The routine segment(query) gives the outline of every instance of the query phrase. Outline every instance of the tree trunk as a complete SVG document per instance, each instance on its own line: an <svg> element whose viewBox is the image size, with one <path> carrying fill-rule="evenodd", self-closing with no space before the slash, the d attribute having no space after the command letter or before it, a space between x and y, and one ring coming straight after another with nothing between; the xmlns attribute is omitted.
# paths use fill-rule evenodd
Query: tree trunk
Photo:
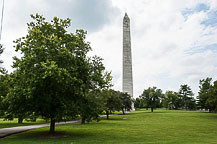
<svg viewBox="0 0 217 144"><path fill-rule="evenodd" d="M23 118L18 118L18 123L21 124L23 123Z"/></svg>
<svg viewBox="0 0 217 144"><path fill-rule="evenodd" d="M107 119L109 119L109 112L107 110L106 113Z"/></svg>
<svg viewBox="0 0 217 144"><path fill-rule="evenodd" d="M49 133L54 134L55 132L55 119L53 118L51 118L50 126L50 130Z"/></svg>
<svg viewBox="0 0 217 144"><path fill-rule="evenodd" d="M125 112L123 107L122 110L123 115L125 115Z"/></svg>
<svg viewBox="0 0 217 144"><path fill-rule="evenodd" d="M81 122L81 124L85 124L85 122L86 118L84 117L82 117Z"/></svg>
<svg viewBox="0 0 217 144"><path fill-rule="evenodd" d="M151 107L151 112L153 112L153 107Z"/></svg>

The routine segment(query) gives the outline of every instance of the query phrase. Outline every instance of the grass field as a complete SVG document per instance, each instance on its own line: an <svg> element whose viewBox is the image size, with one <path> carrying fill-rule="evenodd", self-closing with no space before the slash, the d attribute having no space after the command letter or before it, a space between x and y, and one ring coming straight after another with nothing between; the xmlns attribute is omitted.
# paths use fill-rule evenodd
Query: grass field
<svg viewBox="0 0 217 144"><path fill-rule="evenodd" d="M74 124L64 125L56 127L57 134L54 136L48 135L48 128L37 129L30 131L10 136L0 140L0 144L85 144L89 143L93 144L97 143L98 144L110 143L111 144L115 143L120 144L130 144L134 143L149 144L217 144L217 114L209 113L198 112L188 111L170 111L160 109L162 110L157 110L152 113L145 110L141 110L130 113L126 115L119 115L110 117L110 120L103 119L99 122L92 122L86 125Z"/></svg>

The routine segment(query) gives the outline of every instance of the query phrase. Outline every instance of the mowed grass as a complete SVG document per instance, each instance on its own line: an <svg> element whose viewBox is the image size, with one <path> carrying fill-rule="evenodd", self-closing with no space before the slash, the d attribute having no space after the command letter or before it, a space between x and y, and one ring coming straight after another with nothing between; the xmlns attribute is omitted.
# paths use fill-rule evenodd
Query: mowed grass
<svg viewBox="0 0 217 144"><path fill-rule="evenodd" d="M114 144L130 144L135 143L140 144L217 144L217 114L191 111L173 111L165 110L159 109L161 110L155 110L154 113L144 110L135 111L126 115L118 115L110 117L110 120L103 119L99 122L92 122L88 124L83 125L77 124L70 124L56 127L57 134L54 136L47 134L49 127L45 128L37 129L22 133L10 136L0 140L0 143L5 144L89 144L87 143L96 144L103 144L107 143Z"/></svg>
<svg viewBox="0 0 217 144"><path fill-rule="evenodd" d="M12 120L5 120L2 118L0 118L0 129L5 128L15 127L19 126L23 126L34 125L39 124L48 123L48 122L42 119L37 119L36 122L34 122L23 120L23 123L22 124L18 124L18 119L16 118Z"/></svg>

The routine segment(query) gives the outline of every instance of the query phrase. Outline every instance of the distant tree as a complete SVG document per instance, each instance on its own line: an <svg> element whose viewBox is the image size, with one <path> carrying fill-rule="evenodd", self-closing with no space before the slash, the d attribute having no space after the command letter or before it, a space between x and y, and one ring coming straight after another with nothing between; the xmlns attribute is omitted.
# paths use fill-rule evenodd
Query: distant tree
<svg viewBox="0 0 217 144"><path fill-rule="evenodd" d="M0 56L0 69L0 74L6 74L7 73L6 69L1 66L1 65L3 62L3 60L2 60ZM0 44L0 55L1 56L2 52L3 54L4 49L2 44Z"/></svg>
<svg viewBox="0 0 217 144"><path fill-rule="evenodd" d="M215 81L213 85L209 88L208 93L208 99L206 101L206 106L209 110L209 112L217 112L217 81Z"/></svg>
<svg viewBox="0 0 217 144"><path fill-rule="evenodd" d="M134 104L135 109L140 108L141 108L140 105L140 100L141 102L140 98L136 98Z"/></svg>
<svg viewBox="0 0 217 144"><path fill-rule="evenodd" d="M123 105L122 103L118 92L112 89L107 90L107 89L103 91L103 93L105 97L105 107L104 107L106 114L108 120L109 118L109 114L112 112L116 111L120 111Z"/></svg>
<svg viewBox="0 0 217 144"><path fill-rule="evenodd" d="M2 74L0 74L0 117L6 117L7 106L8 106L5 100L6 97L8 93L9 87L10 75L6 73Z"/></svg>
<svg viewBox="0 0 217 144"><path fill-rule="evenodd" d="M88 122L90 122L92 120L96 120L98 121L99 116L103 111L103 96L101 96L101 90L107 88L111 87L111 79L110 73L106 72L101 58L95 56L90 63L92 67L89 71L87 70L85 70L89 73L83 73L84 75L82 76L82 74L79 76L84 77L86 77L86 80L84 85L83 86L83 96L79 98L78 102L79 108L79 114L82 118L81 123L84 124L86 120Z"/></svg>
<svg viewBox="0 0 217 144"><path fill-rule="evenodd" d="M9 83L10 77L6 70L7 69L5 69L2 67L1 66L2 62L3 64L3 60L0 59L0 117L4 117L6 116L5 113L6 115L5 111L7 110L6 104L4 99L5 99L8 92L9 87ZM0 44L0 57L2 53L3 53L4 49L2 44Z"/></svg>
<svg viewBox="0 0 217 144"><path fill-rule="evenodd" d="M186 85L181 85L179 91L179 93L181 101L181 106L185 109L187 109L185 110L192 108L192 106L193 108L192 103L194 106L195 104L193 104L195 102L195 99L193 97L193 93L190 87L191 86L189 86L185 84Z"/></svg>
<svg viewBox="0 0 217 144"><path fill-rule="evenodd" d="M132 106L133 102L132 98L128 93L118 92L121 94L119 94L121 101L122 105L121 110L122 108L122 112L125 116L125 111L129 111L132 110Z"/></svg>
<svg viewBox="0 0 217 144"><path fill-rule="evenodd" d="M163 107L167 108L171 110L174 109L178 109L179 107L179 100L178 93L171 91L166 91L165 95L164 96L162 102L163 100L162 104L163 102Z"/></svg>
<svg viewBox="0 0 217 144"><path fill-rule="evenodd" d="M16 40L16 51L19 51L23 54L21 58L14 57L14 62L13 66L16 70L16 82L13 89L10 90L10 94L8 97L11 101L15 101L14 104L18 105L22 101L19 110L23 111L26 113L34 113L50 120L50 133L55 133L55 122L64 119L71 119L75 117L80 113L82 113L79 109L78 101L82 100L90 102L87 95L92 89L94 92L94 87L100 87L103 74L99 72L101 75L91 73L97 72L93 70L95 66L91 63L94 58L87 57L87 53L91 50L89 43L85 41L87 33L82 30L77 30L75 34L71 33L67 33L66 28L70 27L70 19L65 19L65 20L54 17L51 22L47 22L43 16L37 15L31 15L34 21L27 24L28 26L28 32L26 36ZM16 106L10 110L16 112Z"/></svg>
<svg viewBox="0 0 217 144"><path fill-rule="evenodd" d="M145 89L140 97L140 107L143 107L147 109L147 111L149 107L150 109L150 95L149 95L151 88L150 87L147 89Z"/></svg>
<svg viewBox="0 0 217 144"><path fill-rule="evenodd" d="M207 77L206 79L203 79L199 81L199 90L198 94L199 94L197 98L198 98L198 107L201 109L208 109L210 108L206 105L208 104L206 103L209 97L209 93L208 92L211 87L212 87L211 80L212 82L212 78Z"/></svg>
<svg viewBox="0 0 217 144"><path fill-rule="evenodd" d="M0 44L0 57L1 55L2 54L4 49L3 48L2 44ZM0 58L0 64L4 63L3 62Z"/></svg>
<svg viewBox="0 0 217 144"><path fill-rule="evenodd" d="M152 87L154 88L149 87L149 88L144 90L141 96L141 97L145 102L147 106L147 108L149 107L151 108L151 112L153 112L154 108L158 107L159 105L160 107L160 101L162 97L163 96L162 91L161 89L157 89L157 87Z"/></svg>
<svg viewBox="0 0 217 144"><path fill-rule="evenodd" d="M102 114L103 110L103 99L101 97L100 93L91 92L85 97L83 97L77 101L78 109L79 113L81 117L81 124L85 124L85 121L90 122L92 120L100 121L99 120L99 115Z"/></svg>

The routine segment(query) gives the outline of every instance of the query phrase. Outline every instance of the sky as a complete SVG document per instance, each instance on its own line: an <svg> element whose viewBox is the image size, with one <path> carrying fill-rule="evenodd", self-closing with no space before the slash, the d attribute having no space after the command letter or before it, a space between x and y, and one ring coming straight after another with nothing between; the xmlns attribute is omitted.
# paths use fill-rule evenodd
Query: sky
<svg viewBox="0 0 217 144"><path fill-rule="evenodd" d="M112 72L113 80L113 89L122 91L122 40L123 30L122 25L124 15L126 11L130 18L131 26L131 41L133 69L134 99L142 94L143 90L155 86L165 91L169 90L178 91L181 84L188 84L192 89L196 97L199 89L199 80L208 77L212 78L217 81L217 0L18 0L5 0L3 27L1 43L4 45L5 50L1 57L4 62L3 66L10 72L14 71L11 67L13 61L12 56L21 56L15 50L13 40L27 35L27 23L31 21L30 14L34 14L38 13L44 16L48 22L55 16L63 19L67 18L71 18L71 27L67 30L74 33L76 29L83 29L87 31L87 41L89 41L93 50L88 55L97 55L103 58L103 62L107 70ZM2 6L2 0L0 2L0 9Z"/></svg>

